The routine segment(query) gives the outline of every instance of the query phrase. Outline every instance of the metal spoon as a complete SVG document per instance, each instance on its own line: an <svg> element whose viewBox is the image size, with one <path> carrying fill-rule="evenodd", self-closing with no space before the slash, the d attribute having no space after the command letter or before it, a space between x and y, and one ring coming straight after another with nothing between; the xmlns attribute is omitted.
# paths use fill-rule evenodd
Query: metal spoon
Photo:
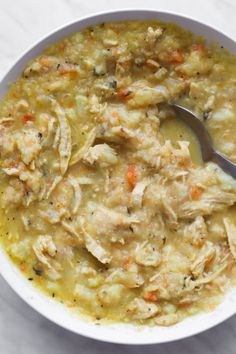
<svg viewBox="0 0 236 354"><path fill-rule="evenodd" d="M212 161L219 165L225 172L236 178L236 165L232 162L223 154L219 152L215 149L210 135L204 124L200 119L195 116L193 112L177 104L171 104L172 107L176 113L177 117L187 124L193 131L196 135L199 141L201 149L203 162Z"/></svg>

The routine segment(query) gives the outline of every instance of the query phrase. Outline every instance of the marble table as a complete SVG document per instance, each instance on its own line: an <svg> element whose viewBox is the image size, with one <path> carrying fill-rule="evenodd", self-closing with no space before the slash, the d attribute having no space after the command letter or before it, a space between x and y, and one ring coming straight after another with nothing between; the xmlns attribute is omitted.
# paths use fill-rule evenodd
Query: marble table
<svg viewBox="0 0 236 354"><path fill-rule="evenodd" d="M236 320L235 316L222 324L204 333L191 338L167 344L136 347L102 343L73 334L51 323L26 305L9 287L4 280L0 277L0 354L72 354L76 353L83 354L118 353L155 354L167 354L171 353L180 354L236 354ZM94 12L118 8L138 7L142 8L144 4L143 0L119 0L119 6L115 1L99 0L88 1L82 0L0 0L0 78L11 63L16 59L18 55L36 40L58 26L84 15ZM195 1L187 0L145 0L146 7L179 12L209 23L223 30L236 38L236 29L235 22L236 0L199 0Z"/></svg>

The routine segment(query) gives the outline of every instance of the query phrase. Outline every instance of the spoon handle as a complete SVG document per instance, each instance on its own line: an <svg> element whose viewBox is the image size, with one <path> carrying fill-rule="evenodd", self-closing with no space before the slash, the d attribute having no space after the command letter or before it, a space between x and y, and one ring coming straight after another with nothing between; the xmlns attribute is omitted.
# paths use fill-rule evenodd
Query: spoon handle
<svg viewBox="0 0 236 354"><path fill-rule="evenodd" d="M212 161L213 161L219 165L225 172L229 174L233 177L236 178L236 164L232 162L223 154L219 152L214 150L213 152Z"/></svg>

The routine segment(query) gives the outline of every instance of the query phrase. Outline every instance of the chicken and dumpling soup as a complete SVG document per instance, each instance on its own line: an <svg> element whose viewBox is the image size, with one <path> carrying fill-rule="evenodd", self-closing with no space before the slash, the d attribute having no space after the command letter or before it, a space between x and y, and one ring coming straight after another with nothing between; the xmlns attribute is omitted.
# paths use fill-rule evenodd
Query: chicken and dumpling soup
<svg viewBox="0 0 236 354"><path fill-rule="evenodd" d="M102 24L87 28L49 47L40 55L29 63L16 82L12 83L0 104L0 232L1 245L15 264L30 282L69 307L98 321L118 321L152 325L169 326L199 312L213 310L222 299L222 295L233 285L236 272L236 181L214 164L202 162L198 141L190 129L177 119L169 104L173 101L191 109L204 121L218 149L236 163L236 73L235 58L223 48L215 44L207 47L204 40L175 25L153 21L130 21Z"/></svg>

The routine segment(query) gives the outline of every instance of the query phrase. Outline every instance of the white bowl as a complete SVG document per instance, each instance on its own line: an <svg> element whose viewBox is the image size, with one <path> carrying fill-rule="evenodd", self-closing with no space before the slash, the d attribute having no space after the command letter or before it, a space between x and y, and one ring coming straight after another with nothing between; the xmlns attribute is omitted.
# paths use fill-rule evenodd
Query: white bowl
<svg viewBox="0 0 236 354"><path fill-rule="evenodd" d="M108 342L127 344L148 344L161 343L184 338L199 333L212 327L220 323L236 313L236 287L227 293L224 300L217 308L214 312L200 314L185 320L171 327L137 327L128 324L98 325L84 321L62 305L42 293L31 285L32 284L20 274L19 270L12 264L4 252L0 249L1 266L0 271L3 277L21 298L38 312L50 320L61 326L78 334ZM5 94L9 82L14 81L19 75L28 61L42 52L47 46L72 33L80 30L88 26L103 22L122 20L147 20L156 19L168 22L174 22L188 29L197 34L203 35L209 41L215 40L233 53L236 53L236 42L228 36L210 26L189 18L184 17L180 15L152 10L143 10L121 10L92 15L88 17L77 20L58 29L36 43L19 58L3 78L0 85L0 99Z"/></svg>

